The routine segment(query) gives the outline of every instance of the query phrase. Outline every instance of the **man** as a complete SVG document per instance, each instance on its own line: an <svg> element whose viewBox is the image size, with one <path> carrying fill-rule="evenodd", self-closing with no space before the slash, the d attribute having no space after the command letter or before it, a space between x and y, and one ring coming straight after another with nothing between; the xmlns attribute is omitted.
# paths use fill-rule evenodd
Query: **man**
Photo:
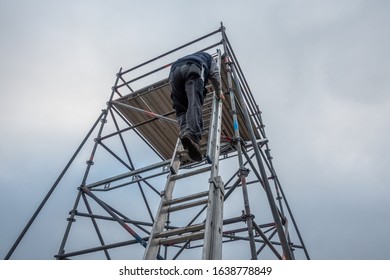
<svg viewBox="0 0 390 280"><path fill-rule="evenodd" d="M209 78L216 93L217 98L225 100L222 90L220 73L217 64L210 54L203 52L199 52L183 57L172 64L169 77L171 88L171 96L177 119L180 126L180 132L179 136L181 140L183 147L188 150L189 156L194 161L202 161L202 153L199 144L201 137L203 127L202 114L202 108L204 97L207 92L205 88Z"/></svg>

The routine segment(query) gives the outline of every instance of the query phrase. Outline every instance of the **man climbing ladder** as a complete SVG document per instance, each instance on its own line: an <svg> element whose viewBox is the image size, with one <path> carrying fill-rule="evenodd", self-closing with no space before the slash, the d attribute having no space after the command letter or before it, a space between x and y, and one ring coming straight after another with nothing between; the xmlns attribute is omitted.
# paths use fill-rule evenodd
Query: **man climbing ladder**
<svg viewBox="0 0 390 280"><path fill-rule="evenodd" d="M181 130L176 146L171 159L170 170L153 225L143 259L157 259L161 246L171 246L183 243L183 248L192 241L203 239L203 246L202 259L222 259L222 241L224 185L218 173L220 138L222 118L222 100L224 99L221 88L221 79L219 71L221 56L219 51L216 63L210 55L203 53L199 53L185 57L174 63L171 69L172 96L178 117ZM186 144L193 159L199 161L203 159L198 143L201 134L201 125L197 127L200 131L194 132L188 124L193 117L202 124L201 113L205 90L204 86L210 76L217 98L212 99L212 111L210 122L209 141L207 154L211 156L210 165L201 169L189 171L179 174L181 163L181 152ZM180 180L204 172L210 172L209 182L209 190L191 194L183 197L173 198L173 191L176 183ZM168 218L171 213L202 205L204 206L200 213L206 210L206 219L202 223L193 224L194 220L183 227L168 228ZM195 60L198 56L211 59L204 62ZM182 91L175 91L178 87ZM217 75L212 71L218 71ZM186 143L187 139L192 140ZM182 99L177 101L177 97Z"/></svg>
<svg viewBox="0 0 390 280"><path fill-rule="evenodd" d="M203 128L202 111L203 100L207 92L205 87L209 79L210 79L217 97L224 101L225 99L222 91L220 71L217 64L210 54L203 52L198 52L179 59L172 64L169 77L171 88L171 96L177 119L180 126L180 131L179 136L184 148L188 150L189 156L193 161L201 161L203 157L199 144Z"/></svg>

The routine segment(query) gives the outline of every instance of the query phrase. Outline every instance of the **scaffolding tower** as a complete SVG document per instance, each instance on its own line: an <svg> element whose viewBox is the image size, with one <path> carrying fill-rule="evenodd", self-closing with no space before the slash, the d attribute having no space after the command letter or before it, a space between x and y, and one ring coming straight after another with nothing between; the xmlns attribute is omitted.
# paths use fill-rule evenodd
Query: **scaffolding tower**
<svg viewBox="0 0 390 280"><path fill-rule="evenodd" d="M75 202L69 212L65 231L57 253L54 257L58 259L233 259L309 259L309 255L274 168L260 110L254 98L226 34L225 28L222 24L219 29L127 70L119 70L107 104L39 206L6 256L8 260L53 192L62 181L64 176L89 143L91 148L76 195ZM201 162L191 162L178 137L179 131L171 101L168 76L170 65L182 56L198 51L205 51L210 53L219 65L224 92L227 98L224 102L216 98L210 84L206 87L208 91L203 108L204 133L200 144L205 160ZM97 136L91 141L92 134Z"/></svg>

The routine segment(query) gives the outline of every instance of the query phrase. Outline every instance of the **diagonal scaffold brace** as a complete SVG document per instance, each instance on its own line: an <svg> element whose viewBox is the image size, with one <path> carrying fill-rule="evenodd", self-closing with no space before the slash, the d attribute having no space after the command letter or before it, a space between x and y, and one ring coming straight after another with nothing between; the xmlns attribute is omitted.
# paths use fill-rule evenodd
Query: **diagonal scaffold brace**
<svg viewBox="0 0 390 280"><path fill-rule="evenodd" d="M125 229L130 235L134 237L134 239L144 247L146 248L147 246L147 242L140 236L128 225L119 217L101 200L89 190L90 189L84 186L80 188L85 194L91 198L103 208L107 213ZM158 254L157 257L158 260L163 260L164 258Z"/></svg>

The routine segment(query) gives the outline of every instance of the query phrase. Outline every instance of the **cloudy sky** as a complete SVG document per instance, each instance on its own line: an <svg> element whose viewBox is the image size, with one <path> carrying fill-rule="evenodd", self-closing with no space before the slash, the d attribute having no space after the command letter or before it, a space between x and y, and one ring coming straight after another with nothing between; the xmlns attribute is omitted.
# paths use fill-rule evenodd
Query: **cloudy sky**
<svg viewBox="0 0 390 280"><path fill-rule="evenodd" d="M222 21L257 102L261 109L277 172L312 259L390 259L390 225L389 221L390 203L390 157L389 153L390 133L390 54L390 2L383 0L320 0L192 1L88 1L0 0L0 99L1 103L0 120L1 141L0 150L0 258L4 257L28 220L104 107L120 67L129 68L217 29ZM74 188L61 187L57 189L15 253L14 259L50 259L56 253L63 233L57 234L55 228L65 226L67 214L74 201Z"/></svg>

